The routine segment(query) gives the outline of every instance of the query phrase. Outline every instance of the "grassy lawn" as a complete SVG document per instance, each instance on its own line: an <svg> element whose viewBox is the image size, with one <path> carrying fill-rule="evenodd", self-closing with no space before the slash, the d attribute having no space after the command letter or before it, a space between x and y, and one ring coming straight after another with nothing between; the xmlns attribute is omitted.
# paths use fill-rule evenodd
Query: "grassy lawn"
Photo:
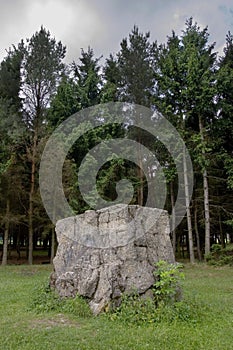
<svg viewBox="0 0 233 350"><path fill-rule="evenodd" d="M12 349L27 350L37 349L42 350L76 350L92 350L133 349L131 350L156 349L187 350L191 349L220 350L228 350L233 349L233 268L227 267L217 268L200 264L193 266L186 264L184 270L186 278L184 284L184 293L185 299L198 305L198 318L194 321L177 320L172 322L165 321L155 324L137 326L123 324L118 321L111 321L103 317L79 318L69 313L50 312L38 314L33 310L29 309L35 287L39 283L43 284L48 277L52 269L51 265L15 266L0 267L0 350L7 350Z"/></svg>

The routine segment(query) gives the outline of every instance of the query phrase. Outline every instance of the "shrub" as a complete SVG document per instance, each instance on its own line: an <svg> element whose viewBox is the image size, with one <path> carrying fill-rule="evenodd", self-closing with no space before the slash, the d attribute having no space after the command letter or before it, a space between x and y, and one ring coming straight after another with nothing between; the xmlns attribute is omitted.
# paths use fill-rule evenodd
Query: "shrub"
<svg viewBox="0 0 233 350"><path fill-rule="evenodd" d="M170 323L176 321L185 322L189 322L193 324L197 323L200 320L203 307L196 302L192 300L184 300L177 302L173 304L165 304L162 302L158 305L151 299L142 299L139 295L136 294L132 295L124 295L121 306L112 312L101 316L106 317L113 321L118 321L125 324L144 325L149 324Z"/></svg>
<svg viewBox="0 0 233 350"><path fill-rule="evenodd" d="M112 320L118 320L124 323L132 323L137 324L154 322L155 305L152 299L144 299L139 296L135 291L133 294L123 294L121 304L118 308L112 310L111 312L106 315Z"/></svg>
<svg viewBox="0 0 233 350"><path fill-rule="evenodd" d="M124 294L122 298L121 305L110 313L108 317L113 320L119 320L125 323L143 324L144 323L156 323L162 321L170 321L173 319L178 319L187 320L191 318L191 312L187 302L181 302L177 303L181 296L181 282L185 275L180 270L182 266L181 264L170 264L164 261L161 261L156 264L156 270L154 273L156 280L152 289L153 293L153 298L146 298L141 296L135 291L130 294Z"/></svg>
<svg viewBox="0 0 233 350"><path fill-rule="evenodd" d="M50 288L48 283L37 285L34 289L30 306L29 308L33 310L37 313L41 313L53 311L58 312L68 313L74 315L78 317L90 317L92 314L88 304L86 300L80 296L77 295L75 298L60 298L56 291Z"/></svg>
<svg viewBox="0 0 233 350"><path fill-rule="evenodd" d="M228 265L232 266L233 264L233 246L231 245L229 245L224 248L222 248L222 246L218 244L213 244L211 247L211 252L205 257L208 264L210 265L219 266Z"/></svg>
<svg viewBox="0 0 233 350"><path fill-rule="evenodd" d="M154 273L156 280L154 285L153 290L157 304L161 302L166 304L173 303L181 299L181 282L184 278L184 274L180 271L183 265L178 263L170 264L164 261L159 261L156 265L157 269Z"/></svg>

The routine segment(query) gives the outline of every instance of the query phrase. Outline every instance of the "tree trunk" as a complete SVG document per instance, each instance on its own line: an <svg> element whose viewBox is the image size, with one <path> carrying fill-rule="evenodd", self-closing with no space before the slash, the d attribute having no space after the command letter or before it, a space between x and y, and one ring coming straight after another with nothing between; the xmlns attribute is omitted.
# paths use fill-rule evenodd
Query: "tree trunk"
<svg viewBox="0 0 233 350"><path fill-rule="evenodd" d="M172 221L171 225L172 225L171 229L172 235L172 241L174 256L176 252L176 233L175 226L176 222L175 217L175 201L174 188L174 184L172 180L170 183L170 195L172 211Z"/></svg>
<svg viewBox="0 0 233 350"><path fill-rule="evenodd" d="M221 213L219 209L219 225L220 235L221 245L223 249L226 247L225 239L222 228L222 222Z"/></svg>
<svg viewBox="0 0 233 350"><path fill-rule="evenodd" d="M177 240L177 255L180 259L181 255L181 237L182 236L178 235Z"/></svg>
<svg viewBox="0 0 233 350"><path fill-rule="evenodd" d="M53 262L53 261L55 254L55 227L52 228L51 244L51 248L50 261L51 265Z"/></svg>
<svg viewBox="0 0 233 350"><path fill-rule="evenodd" d="M205 226L205 255L209 254L210 250L210 220L209 201L209 193L208 180L208 176L206 167L205 165L203 172L203 182L204 202L204 206ZM202 143L204 144L204 130L202 122L201 117L199 117L199 127L201 138ZM203 148L202 153L204 159L205 161L206 156L205 151Z"/></svg>
<svg viewBox="0 0 233 350"><path fill-rule="evenodd" d="M53 214L52 212L53 218L53 224L56 220L56 216L57 204L57 196L58 184L54 182L53 185ZM56 237L55 228L53 225L52 230L51 240L50 255L50 262L52 265L55 255L55 243Z"/></svg>
<svg viewBox="0 0 233 350"><path fill-rule="evenodd" d="M144 202L143 194L144 196L143 191L144 185L143 178L142 161L142 156L141 147L141 143L140 145L141 139L139 134L138 147L138 171L139 187L137 192L138 194L138 204L142 206L143 206L143 200Z"/></svg>
<svg viewBox="0 0 233 350"><path fill-rule="evenodd" d="M184 144L183 151L183 160L184 176L185 196L186 209L187 217L188 235L189 247L190 263L195 263L194 251L193 246L192 224L191 217L190 203L189 198L190 198L189 189L188 175L187 171L186 154L186 149Z"/></svg>
<svg viewBox="0 0 233 350"><path fill-rule="evenodd" d="M20 236L19 231L17 234L16 249L18 256L17 260L20 260Z"/></svg>
<svg viewBox="0 0 233 350"><path fill-rule="evenodd" d="M195 231L197 246L197 250L198 260L201 261L202 259L202 257L200 245L200 240L198 228L197 217L197 207L195 203L194 219Z"/></svg>
<svg viewBox="0 0 233 350"><path fill-rule="evenodd" d="M9 230L9 223L10 205L10 201L11 200L7 199L6 208L6 221L4 235L3 253L2 260L2 265L7 265L7 258L8 248Z"/></svg>
<svg viewBox="0 0 233 350"><path fill-rule="evenodd" d="M210 250L210 222L209 203L209 192L208 183L207 172L205 168L203 174L204 193L204 203L205 221L205 255L209 254Z"/></svg>
<svg viewBox="0 0 233 350"><path fill-rule="evenodd" d="M29 265L32 265L33 261L33 211L34 207L33 203L35 188L35 180L36 162L36 158L37 138L37 132L35 129L33 140L32 152L31 167L31 184L29 196L29 208L28 212L29 228L29 233L28 252L28 261Z"/></svg>

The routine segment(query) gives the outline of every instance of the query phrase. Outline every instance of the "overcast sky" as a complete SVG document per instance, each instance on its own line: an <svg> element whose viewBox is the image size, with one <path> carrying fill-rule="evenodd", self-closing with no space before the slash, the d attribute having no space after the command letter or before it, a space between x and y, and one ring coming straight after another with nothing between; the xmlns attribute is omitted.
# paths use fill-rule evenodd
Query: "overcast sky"
<svg viewBox="0 0 233 350"><path fill-rule="evenodd" d="M61 41L67 48L66 62L71 62L78 59L81 48L87 49L88 45L93 48L96 56L104 55L104 57L108 57L110 53L116 53L119 49L120 40L127 36L136 23L142 32L150 31L152 40L156 40L160 43L166 41L166 36L171 34L173 28L178 35L184 27L185 20L192 16L202 28L208 25L211 42L216 41L216 51L221 52L225 42L226 35L229 30L233 32L233 0L108 0L0 0L0 21L1 25L0 36L0 61L6 55L6 51L12 44L16 44L22 39L30 38L42 25L51 32L52 36Z"/></svg>

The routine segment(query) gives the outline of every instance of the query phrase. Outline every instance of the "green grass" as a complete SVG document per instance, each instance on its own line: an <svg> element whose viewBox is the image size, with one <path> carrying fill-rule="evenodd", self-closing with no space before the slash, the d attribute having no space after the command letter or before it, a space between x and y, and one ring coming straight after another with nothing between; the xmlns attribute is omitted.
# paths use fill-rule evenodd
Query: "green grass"
<svg viewBox="0 0 233 350"><path fill-rule="evenodd" d="M195 349L216 350L233 350L233 269L229 267L218 268L200 264L193 266L186 264L184 270L186 278L184 284L184 297L191 305L194 301L198 308L198 315L196 322L177 320L170 322L163 321L157 324L136 326L132 324L128 325L102 317L80 318L68 312L48 312L39 314L34 310L29 308L35 287L47 280L52 268L51 266L14 266L0 267L0 350L7 350L13 349L26 350L36 349L41 350L76 350L101 350L119 349L128 350L160 349L183 350Z"/></svg>

